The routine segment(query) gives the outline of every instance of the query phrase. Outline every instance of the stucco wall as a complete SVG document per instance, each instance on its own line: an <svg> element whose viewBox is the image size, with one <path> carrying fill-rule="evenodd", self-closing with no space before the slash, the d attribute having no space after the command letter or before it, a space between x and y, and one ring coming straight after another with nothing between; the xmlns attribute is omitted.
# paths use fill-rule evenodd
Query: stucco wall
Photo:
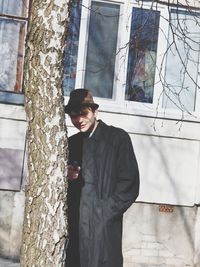
<svg viewBox="0 0 200 267"><path fill-rule="evenodd" d="M194 267L194 244L195 228L197 207L186 207L162 205L139 203L135 203L126 213L124 217L124 227L123 246L125 267L154 267L158 266L167 267L182 267L186 266L190 267ZM200 266L199 260L196 266Z"/></svg>
<svg viewBox="0 0 200 267"><path fill-rule="evenodd" d="M167 267L182 267L186 266L193 267L195 266L193 262L196 262L196 267L200 265L200 242L199 237L200 222L199 209L194 205L199 203L199 134L199 124L194 122L182 122L181 129L176 121L156 119L156 121L152 118L129 115L100 112L99 117L107 123L123 128L130 134L135 150L139 165L141 177L141 190L138 202L131 207L124 216L124 228L123 249L124 253L125 267L154 267L158 266ZM4 163L1 168L5 170L0 178L1 185L8 184L4 190L0 190L0 256L15 258L19 257L22 229L24 205L24 193L22 183L24 170L23 164L25 159L19 155L24 155L26 126L25 119L22 110L18 114L13 110L9 115L4 111L3 117L0 121L1 130L0 133L0 146L2 159L5 152L11 149L19 152L18 156L13 157L15 163L18 163L16 170L23 170L18 172L12 171L10 176L10 167L8 173L10 178L6 182L5 172L7 171ZM69 136L76 132L67 118ZM16 178L19 183L13 187L9 187ZM162 206L161 204L172 204L173 206Z"/></svg>
<svg viewBox="0 0 200 267"><path fill-rule="evenodd" d="M199 255L199 246L195 247L195 236L198 236L198 227L195 227L196 223L199 223L197 213L197 207L185 207L164 205L140 203L134 203L128 210L124 216L123 247L124 263L124 267L182 267L186 266L189 267L200 266ZM0 257L6 257L17 260L19 257L22 233L24 193L17 193L0 191ZM196 260L196 266L194 263Z"/></svg>
<svg viewBox="0 0 200 267"><path fill-rule="evenodd" d="M7 257L13 259L18 259L20 251L22 234L22 228L24 212L24 192L18 192L0 191L0 257Z"/></svg>
<svg viewBox="0 0 200 267"><path fill-rule="evenodd" d="M20 116L24 113L21 106L19 108L12 106L0 105L0 177L0 257L10 258L16 260L19 258L22 234L22 229L24 214L24 197L23 184L26 175L25 160L25 146L26 124L24 116Z"/></svg>

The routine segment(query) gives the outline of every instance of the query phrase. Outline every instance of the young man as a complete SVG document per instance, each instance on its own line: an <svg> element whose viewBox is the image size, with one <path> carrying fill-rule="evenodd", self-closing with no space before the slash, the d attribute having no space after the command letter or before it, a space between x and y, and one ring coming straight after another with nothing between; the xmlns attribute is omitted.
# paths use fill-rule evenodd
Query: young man
<svg viewBox="0 0 200 267"><path fill-rule="evenodd" d="M139 192L139 175L137 162L134 153L129 135L122 129L107 125L100 120L97 120L97 114L98 104L94 103L92 95L90 91L85 89L77 89L71 92L68 104L65 108L65 112L69 115L73 124L80 132L69 138L69 155L68 178L69 182L68 193L69 244L67 250L67 256L66 267L123 267L122 246L122 222L123 214L136 199Z"/></svg>

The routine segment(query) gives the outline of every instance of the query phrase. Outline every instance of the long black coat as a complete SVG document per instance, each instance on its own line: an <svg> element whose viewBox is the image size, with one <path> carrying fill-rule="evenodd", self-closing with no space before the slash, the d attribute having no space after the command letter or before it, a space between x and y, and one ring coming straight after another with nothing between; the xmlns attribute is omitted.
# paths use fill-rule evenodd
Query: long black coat
<svg viewBox="0 0 200 267"><path fill-rule="evenodd" d="M69 218L69 245L67 251L67 267L123 267L122 246L122 220L123 214L127 209L137 198L139 191L139 175L137 162L134 153L129 135L121 129L112 126L108 126L100 120L99 124L91 138L82 133L79 133L69 138L69 163L76 161L81 165L81 173L78 179L69 181L68 196Z"/></svg>

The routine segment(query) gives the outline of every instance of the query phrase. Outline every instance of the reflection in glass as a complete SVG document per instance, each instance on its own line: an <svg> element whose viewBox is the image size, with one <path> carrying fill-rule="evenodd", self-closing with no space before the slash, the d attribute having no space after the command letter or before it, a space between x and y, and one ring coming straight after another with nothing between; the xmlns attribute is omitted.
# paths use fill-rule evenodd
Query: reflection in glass
<svg viewBox="0 0 200 267"><path fill-rule="evenodd" d="M78 2L74 1L72 4L71 9L70 20L69 22L67 35L66 42L64 60L64 78L63 82L64 92L65 95L69 95L71 91L75 88L76 71L77 63L78 49L79 35L80 27L81 9L81 5L79 0L76 1Z"/></svg>
<svg viewBox="0 0 200 267"><path fill-rule="evenodd" d="M117 39L118 32L119 12L119 5L104 3L96 2L92 2L90 18L88 45L86 64L85 83L85 87L90 89L93 93L94 97L95 96L107 98L112 98L113 92L114 71L115 67L115 62Z"/></svg>
<svg viewBox="0 0 200 267"><path fill-rule="evenodd" d="M140 8L133 8L132 13L131 29L129 47L128 66L127 71L126 92L125 99L131 101L144 102L148 103L152 103L153 99L154 83L155 76L156 60L157 46L159 25L160 11L148 10Z"/></svg>
<svg viewBox="0 0 200 267"><path fill-rule="evenodd" d="M22 73L23 55L24 40L25 28L25 22L19 22L12 20L0 19L0 63L1 61L0 68L0 90L20 92L21 88Z"/></svg>
<svg viewBox="0 0 200 267"><path fill-rule="evenodd" d="M163 107L168 108L180 109L186 111L194 111L195 107L195 102L197 87L197 80L199 64L200 50L200 18L198 13L198 15L194 13L181 11L177 12L177 10L172 10L170 17L170 25L171 25L169 33L169 49L167 53L167 60L165 78L165 85Z"/></svg>
<svg viewBox="0 0 200 267"><path fill-rule="evenodd" d="M28 1L26 0L0 0L0 14L4 14L18 16L27 17L28 13Z"/></svg>

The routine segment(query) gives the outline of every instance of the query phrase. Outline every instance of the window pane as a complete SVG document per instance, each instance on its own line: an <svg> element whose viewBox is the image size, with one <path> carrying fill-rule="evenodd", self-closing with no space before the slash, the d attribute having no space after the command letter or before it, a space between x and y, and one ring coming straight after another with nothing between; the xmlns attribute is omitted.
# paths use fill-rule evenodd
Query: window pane
<svg viewBox="0 0 200 267"><path fill-rule="evenodd" d="M195 100L197 88L197 79L199 63L200 49L200 17L197 16L197 14L190 12L178 12L178 14L175 10L171 12L169 38L169 48L167 54L167 58L165 80L165 85L163 107L173 108L188 111L194 111L195 107Z"/></svg>
<svg viewBox="0 0 200 267"><path fill-rule="evenodd" d="M158 35L159 26L160 12L158 11L148 10L136 8L133 8L132 13L131 29L129 47L128 66L127 71L126 92L125 96L126 100L132 101L152 103L153 99L154 85L155 72Z"/></svg>
<svg viewBox="0 0 200 267"><path fill-rule="evenodd" d="M113 92L113 84L114 76L115 62L117 39L118 32L119 10L120 10L119 5L109 4L105 3L93 2L91 8L89 31L88 46L86 62L85 87L90 89L95 96L107 98L112 98Z"/></svg>
<svg viewBox="0 0 200 267"><path fill-rule="evenodd" d="M20 92L21 86L22 72L23 56L23 47L24 43L23 43L25 31L25 22L19 22L12 20L0 19L0 63L1 61L0 68L0 90Z"/></svg>
<svg viewBox="0 0 200 267"><path fill-rule="evenodd" d="M81 8L80 1L72 3L70 18L69 26L67 35L65 51L64 62L64 80L63 84L64 88L64 93L65 95L69 95L71 90L72 91L75 87L76 71L77 64L78 44L79 40L80 22L81 12Z"/></svg>
<svg viewBox="0 0 200 267"><path fill-rule="evenodd" d="M0 13L2 14L6 14L18 16L27 16L28 12L28 1L26 0L0 0Z"/></svg>

